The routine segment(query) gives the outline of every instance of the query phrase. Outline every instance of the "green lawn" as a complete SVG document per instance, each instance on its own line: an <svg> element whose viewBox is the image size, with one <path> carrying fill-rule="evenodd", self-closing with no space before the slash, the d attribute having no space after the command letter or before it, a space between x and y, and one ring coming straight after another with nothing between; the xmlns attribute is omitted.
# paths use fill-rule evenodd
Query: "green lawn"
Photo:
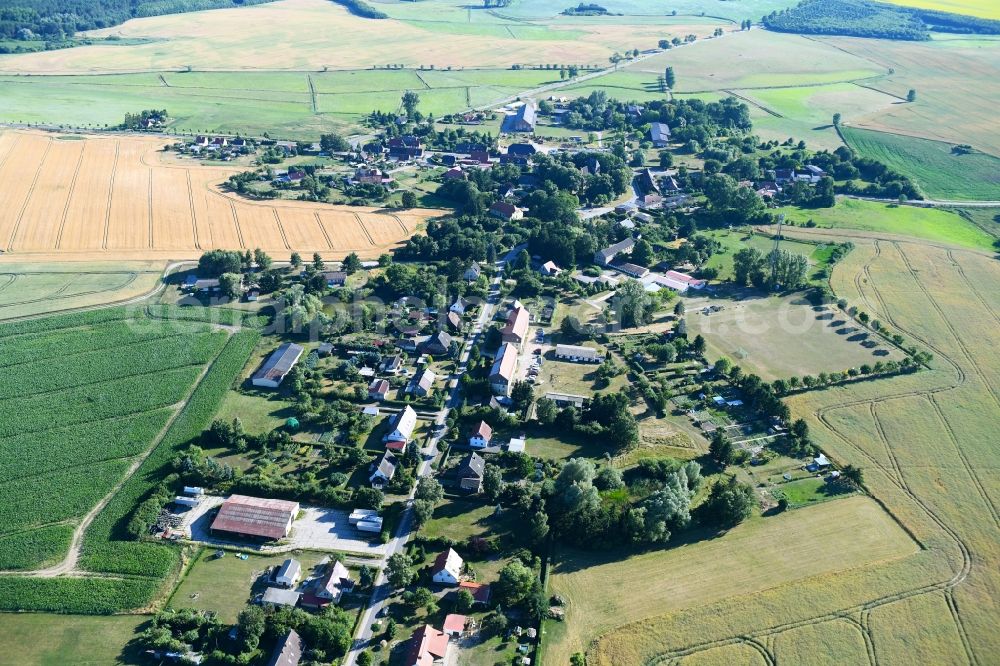
<svg viewBox="0 0 1000 666"><path fill-rule="evenodd" d="M980 152L964 155L956 155L951 152L952 145L947 143L848 127L844 127L842 131L849 145L864 156L879 160L914 179L930 198L961 200L1000 200L1000 158Z"/></svg>
<svg viewBox="0 0 1000 666"><path fill-rule="evenodd" d="M706 264L707 267L717 269L719 280L727 280L732 278L733 270L733 255L745 247L753 247L766 254L772 250L774 245L773 239L757 234L750 236L740 230L714 230L705 233L721 243L723 250L710 258ZM805 256L811 265L814 266L829 259L827 248L832 246L818 246L814 244L785 239L781 244L781 248L787 251Z"/></svg>
<svg viewBox="0 0 1000 666"><path fill-rule="evenodd" d="M784 497L791 507L800 507L828 500L834 497L846 495L852 492L842 484L830 484L820 478L811 477L805 479L797 480L779 485L772 492L776 499Z"/></svg>
<svg viewBox="0 0 1000 666"><path fill-rule="evenodd" d="M87 616L40 614L5 614L0 615L0 651L4 655L3 662L18 666L62 666L66 664L88 665L137 664L145 663L138 654L126 649L126 645L147 620L141 616Z"/></svg>
<svg viewBox="0 0 1000 666"><path fill-rule="evenodd" d="M216 418L228 421L239 418L247 432L254 434L259 434L268 432L284 425L286 419L293 415L292 410L292 403L281 399L276 396L266 397L259 395L246 394L232 389L226 395Z"/></svg>
<svg viewBox="0 0 1000 666"><path fill-rule="evenodd" d="M168 606L175 608L191 608L216 611L223 622L235 622L238 614L245 606L251 597L251 588L261 573L270 566L279 565L287 558L294 557L302 564L304 577L325 554L316 552L300 551L270 556L250 555L247 560L239 560L234 553L228 552L220 559L215 558L213 549L205 549L198 558L168 601Z"/></svg>
<svg viewBox="0 0 1000 666"><path fill-rule="evenodd" d="M786 214L786 220L802 225L811 219L820 227L892 233L933 241L953 244L977 249L992 250L995 239L980 228L954 212L942 209L932 209L873 202L838 197L837 205L833 208L811 209L784 208L777 210Z"/></svg>

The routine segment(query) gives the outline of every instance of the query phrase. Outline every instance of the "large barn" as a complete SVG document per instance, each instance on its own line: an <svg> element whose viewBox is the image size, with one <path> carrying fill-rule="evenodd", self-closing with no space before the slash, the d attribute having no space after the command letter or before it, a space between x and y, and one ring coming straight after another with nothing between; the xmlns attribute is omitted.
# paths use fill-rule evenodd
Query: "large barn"
<svg viewBox="0 0 1000 666"><path fill-rule="evenodd" d="M258 498L240 495L231 495L221 506L211 528L212 532L254 539L277 540L288 536L292 523L299 511L299 503L285 500Z"/></svg>
<svg viewBox="0 0 1000 666"><path fill-rule="evenodd" d="M304 352L304 347L291 343L285 343L278 347L253 377L252 384L259 387L278 388Z"/></svg>

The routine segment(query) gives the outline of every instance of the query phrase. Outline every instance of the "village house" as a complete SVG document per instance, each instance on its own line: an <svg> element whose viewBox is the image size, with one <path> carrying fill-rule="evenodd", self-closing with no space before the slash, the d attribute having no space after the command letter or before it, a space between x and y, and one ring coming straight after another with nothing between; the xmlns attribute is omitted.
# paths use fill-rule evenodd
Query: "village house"
<svg viewBox="0 0 1000 666"><path fill-rule="evenodd" d="M346 283L347 277L347 273L342 271L330 271L323 273L328 288L343 287Z"/></svg>
<svg viewBox="0 0 1000 666"><path fill-rule="evenodd" d="M410 440L417 422L417 415L411 406L407 405L398 413L391 417L389 426L390 430L383 438L387 449L398 451L402 451Z"/></svg>
<svg viewBox="0 0 1000 666"><path fill-rule="evenodd" d="M495 395L509 396L513 384L516 370L518 353L516 348L513 344L506 342L501 345L496 355L489 377L490 386Z"/></svg>
<svg viewBox="0 0 1000 666"><path fill-rule="evenodd" d="M446 316L446 323L450 330L457 333L461 331L463 325L462 320L460 316L453 312L449 312Z"/></svg>
<svg viewBox="0 0 1000 666"><path fill-rule="evenodd" d="M492 439L493 430L491 426L484 421L480 421L470 434L469 446L475 448L484 448L489 446Z"/></svg>
<svg viewBox="0 0 1000 666"><path fill-rule="evenodd" d="M368 398L371 400L384 401L389 393L390 385L388 381L384 379L374 379L368 387Z"/></svg>
<svg viewBox="0 0 1000 666"><path fill-rule="evenodd" d="M429 625L425 625L416 630L410 640L409 649L403 662L404 666L437 666L445 664L448 659L449 647L449 636Z"/></svg>
<svg viewBox="0 0 1000 666"><path fill-rule="evenodd" d="M409 160L418 158L422 156L424 151L424 147L418 138L414 136L409 135L401 137L395 137L389 140L388 145L389 158L400 160Z"/></svg>
<svg viewBox="0 0 1000 666"><path fill-rule="evenodd" d="M304 649L304 646L300 636L294 629L291 629L279 639L274 648L267 663L267 666L296 666L300 663Z"/></svg>
<svg viewBox="0 0 1000 666"><path fill-rule="evenodd" d="M429 397L433 392L433 385L437 378L434 372L428 369L424 369L414 379L411 386L410 392L419 397Z"/></svg>
<svg viewBox="0 0 1000 666"><path fill-rule="evenodd" d="M383 360L380 367L380 371L385 374L395 376L401 372L403 368L403 357L397 354L391 357L388 357Z"/></svg>
<svg viewBox="0 0 1000 666"><path fill-rule="evenodd" d="M603 266L607 266L617 257L622 254L630 254L636 245L636 240L632 238L628 238L596 252L594 258L595 263Z"/></svg>
<svg viewBox="0 0 1000 666"><path fill-rule="evenodd" d="M471 301L459 296L449 308L449 311L463 317L468 309L472 306Z"/></svg>
<svg viewBox="0 0 1000 666"><path fill-rule="evenodd" d="M460 167L456 166L444 172L443 176L442 176L444 180L466 180L467 177L464 171Z"/></svg>
<svg viewBox="0 0 1000 666"><path fill-rule="evenodd" d="M506 447L507 451L511 453L524 453L526 450L526 436L522 434L522 435L516 437L512 437L509 441Z"/></svg>
<svg viewBox="0 0 1000 666"><path fill-rule="evenodd" d="M557 266L554 262L550 260L541 265L540 271L542 274L551 277L557 277L562 273L562 269Z"/></svg>
<svg viewBox="0 0 1000 666"><path fill-rule="evenodd" d="M501 340L506 343L510 343L515 345L520 346L527 340L530 321L530 316L526 308L519 306L511 309L508 315L505 326L501 330Z"/></svg>
<svg viewBox="0 0 1000 666"><path fill-rule="evenodd" d="M508 221L523 219L524 215L523 211L516 206L506 202L501 201L493 204L489 210L489 214L494 217Z"/></svg>
<svg viewBox="0 0 1000 666"><path fill-rule="evenodd" d="M446 356L450 354L453 341L452 335L444 331L438 331L427 340L422 346L423 352L429 354L437 356Z"/></svg>
<svg viewBox="0 0 1000 666"><path fill-rule="evenodd" d="M614 266L615 269L629 276L637 279L641 279L647 276L650 272L647 268L639 266L635 264L625 262Z"/></svg>
<svg viewBox="0 0 1000 666"><path fill-rule="evenodd" d="M353 590L355 583L351 578L349 571L340 560L336 560L332 564L328 564L323 574L303 595L301 601L302 606L309 608L320 609L332 603L335 604L339 603L344 593L348 593Z"/></svg>
<svg viewBox="0 0 1000 666"><path fill-rule="evenodd" d="M477 281L481 274L481 267L479 263L474 260L471 265L466 270L463 277L466 282L473 282Z"/></svg>
<svg viewBox="0 0 1000 666"><path fill-rule="evenodd" d="M395 455L390 451L386 451L378 462L372 464L373 470L369 478L372 488L380 489L394 477L397 468Z"/></svg>
<svg viewBox="0 0 1000 666"><path fill-rule="evenodd" d="M523 158L529 158L541 152L536 144L525 142L523 143L512 143L507 148L507 155L509 156Z"/></svg>
<svg viewBox="0 0 1000 666"><path fill-rule="evenodd" d="M377 185L387 185L391 183L392 179L377 168L358 169L355 173L354 180L358 184Z"/></svg>
<svg viewBox="0 0 1000 666"><path fill-rule="evenodd" d="M650 126L650 139L655 147L661 148L669 145L671 133L667 123L654 122Z"/></svg>
<svg viewBox="0 0 1000 666"><path fill-rule="evenodd" d="M565 361L583 363L600 363L603 359L603 355L596 349L590 347L561 344L556 345L555 358Z"/></svg>
<svg viewBox="0 0 1000 666"><path fill-rule="evenodd" d="M477 493L480 492L484 476L485 462L484 458L477 453L471 452L462 459L456 469L456 477L459 487L464 490Z"/></svg>
<svg viewBox="0 0 1000 666"><path fill-rule="evenodd" d="M439 554L434 563L432 569L432 578L433 582L444 585L454 586L459 584L464 565L464 561L453 549L449 549Z"/></svg>
<svg viewBox="0 0 1000 666"><path fill-rule="evenodd" d="M490 585L473 581L463 581L459 583L459 591L464 590L468 591L472 594L474 606L488 606L491 594L491 589Z"/></svg>

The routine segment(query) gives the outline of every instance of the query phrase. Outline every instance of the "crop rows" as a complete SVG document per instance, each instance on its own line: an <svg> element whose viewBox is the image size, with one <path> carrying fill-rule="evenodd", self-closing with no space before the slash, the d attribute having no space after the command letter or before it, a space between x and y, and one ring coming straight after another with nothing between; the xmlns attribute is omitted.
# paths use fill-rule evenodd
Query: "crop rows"
<svg viewBox="0 0 1000 666"><path fill-rule="evenodd" d="M239 326L251 328L262 328L267 322L267 318L244 311L230 308L224 308L184 307L166 304L152 306L148 306L145 311L151 318L173 321L182 321L201 322L229 326Z"/></svg>
<svg viewBox="0 0 1000 666"><path fill-rule="evenodd" d="M122 579L97 577L93 578L62 577L51 578L6 577L3 582L4 592L0 597L0 610L11 611L26 609L61 613L82 614L114 614L122 609L142 607L155 595L161 584L158 580L144 578Z"/></svg>
<svg viewBox="0 0 1000 666"><path fill-rule="evenodd" d="M0 337L0 366L4 367L27 363L32 363L45 359L61 359L76 354L104 349L119 349L125 346L175 335L204 332L206 327L188 323L178 323L176 327L169 327L163 322L141 319L126 321L113 321L90 326L75 327L54 331L46 335Z"/></svg>
<svg viewBox="0 0 1000 666"><path fill-rule="evenodd" d="M0 401L0 438L22 433L33 432L148 411L173 404L181 400L199 373L198 367L186 367L161 372L153 376L133 376L61 391Z"/></svg>
<svg viewBox="0 0 1000 666"><path fill-rule="evenodd" d="M63 557L72 538L74 527L69 524L60 524L37 528L0 538L0 568L7 570L23 570L32 569Z"/></svg>
<svg viewBox="0 0 1000 666"><path fill-rule="evenodd" d="M15 479L40 475L60 469L75 467L114 458L132 457L142 452L162 429L171 413L167 408L118 418L92 422L74 426L18 435L0 440L0 453L4 460L4 465L0 467L0 485Z"/></svg>
<svg viewBox="0 0 1000 666"><path fill-rule="evenodd" d="M107 308L78 313L59 315L4 324L0 325L0 338L16 335L34 334L62 329L100 324L106 322L123 320L129 318L129 312L124 308Z"/></svg>
<svg viewBox="0 0 1000 666"><path fill-rule="evenodd" d="M82 516L96 504L122 476L128 466L128 461L124 459L106 461L86 466L56 471L40 477L26 478L6 483L0 489L0 536L35 525L52 523Z"/></svg>
<svg viewBox="0 0 1000 666"><path fill-rule="evenodd" d="M226 340L226 334L220 331L215 333L181 335L138 343L131 345L76 354L58 362L48 360L14 366L4 370L5 380L0 386L0 400L63 389L68 389L137 374L149 374L190 365L204 365L216 356Z"/></svg>
<svg viewBox="0 0 1000 666"><path fill-rule="evenodd" d="M234 380L243 369L259 338L259 334L252 331L240 331L233 335L195 391L184 409L171 426L163 440L96 518L86 533L81 554L81 564L91 571L164 577L178 564L178 554L174 548L151 543L127 541L123 529L131 513L166 473L166 467L173 457L206 429ZM120 608L131 608L139 604Z"/></svg>

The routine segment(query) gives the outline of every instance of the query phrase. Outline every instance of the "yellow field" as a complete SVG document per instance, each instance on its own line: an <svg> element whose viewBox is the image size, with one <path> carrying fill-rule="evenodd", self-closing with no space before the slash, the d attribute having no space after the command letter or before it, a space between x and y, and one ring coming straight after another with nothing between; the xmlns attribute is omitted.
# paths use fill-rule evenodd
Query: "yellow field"
<svg viewBox="0 0 1000 666"><path fill-rule="evenodd" d="M90 259L113 257L118 259L195 258L208 249L260 248L280 256L290 252L344 254L354 251L365 257L376 257L415 233L419 225L437 211L417 209L390 213L368 208L351 208L296 201L253 202L222 192L217 186L236 170L161 163L157 152L165 141L142 137L63 137L38 132L7 132L0 134L0 218L0 246L9 258Z"/></svg>
<svg viewBox="0 0 1000 666"><path fill-rule="evenodd" d="M723 663L752 649L776 664L866 663L879 664L939 663L943 664L992 663L1000 652L1000 639L995 630L1000 611L1000 479L998 472L996 429L1000 400L1000 268L990 253L919 243L896 236L867 232L855 240L856 249L834 269L832 284L836 294L868 312L935 356L931 369L916 374L799 394L788 399L794 416L806 418L817 442L839 463L861 466L868 491L918 543L921 550L909 557L788 583L756 594L741 594L738 570L730 570L730 597L712 602L713 587L707 586L703 605L672 611L684 595L667 595L644 610L649 616L613 629L601 629L600 624L621 624L629 614L607 604L591 610L598 619L588 651L588 664L656 664L696 654L704 663ZM862 531L842 522L838 537L823 544L833 554L862 536ZM682 582L688 570L669 566L656 575ZM791 529L778 541L789 548L800 543ZM719 560L698 558L702 567L716 568ZM588 649L586 640L571 649Z"/></svg>
<svg viewBox="0 0 1000 666"><path fill-rule="evenodd" d="M891 3L903 6L929 9L994 19L1000 19L1000 5L993 0L886 0Z"/></svg>
<svg viewBox="0 0 1000 666"><path fill-rule="evenodd" d="M555 560L549 590L568 599L565 633L547 648L547 663L568 664L570 654L586 647L587 641L620 624L641 619L649 615L711 602L736 594L746 594L812 576L824 576L827 581L834 572L913 555L918 547L874 502L861 496L830 502L741 525L722 538L696 542L632 557L623 561L603 561L600 555L574 553ZM839 538L846 530L855 536L848 541Z"/></svg>
<svg viewBox="0 0 1000 666"><path fill-rule="evenodd" d="M15 73L79 73L181 70L190 65L199 70L284 70L357 69L396 63L414 66L434 64L439 70L448 67L506 67L516 63L605 63L613 52L636 47L649 48L664 36L707 35L724 22L707 17L695 24L685 21L673 26L644 19L629 23L581 21L555 16L540 26L526 25L530 39L518 39L519 23L502 23L487 16L470 25L469 11L464 2L442 2L409 20L390 19L375 21L354 16L343 7L325 0L282 0L274 3L242 8L135 19L121 25L89 33L96 38L114 35L130 38L149 38L152 43L127 45L97 45L74 48L71 53L56 51L0 57L0 71ZM375 43L387 48L372 48Z"/></svg>

